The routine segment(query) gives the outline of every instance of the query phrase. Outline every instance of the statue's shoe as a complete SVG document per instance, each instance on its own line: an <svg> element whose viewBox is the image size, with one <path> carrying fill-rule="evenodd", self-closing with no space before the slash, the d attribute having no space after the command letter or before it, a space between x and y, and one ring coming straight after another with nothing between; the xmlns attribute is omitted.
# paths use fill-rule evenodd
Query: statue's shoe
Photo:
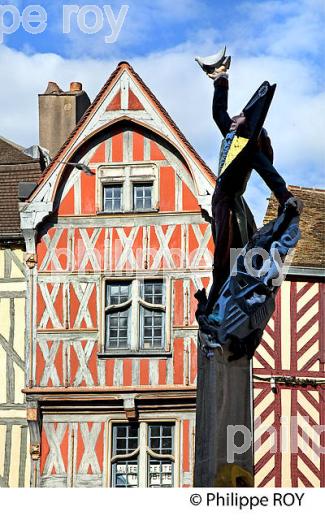
<svg viewBox="0 0 325 520"><path fill-rule="evenodd" d="M228 69L230 65L231 60L230 56L226 57L226 46L216 54L210 56L204 57L196 57L195 60L206 73L220 67L222 64Z"/></svg>

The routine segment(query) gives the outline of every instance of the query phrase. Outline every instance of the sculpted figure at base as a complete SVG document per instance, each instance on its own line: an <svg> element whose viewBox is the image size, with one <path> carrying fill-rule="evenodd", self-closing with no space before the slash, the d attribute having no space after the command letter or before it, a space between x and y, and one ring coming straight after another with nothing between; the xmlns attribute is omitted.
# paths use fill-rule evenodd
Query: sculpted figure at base
<svg viewBox="0 0 325 520"><path fill-rule="evenodd" d="M263 126L265 118L273 97L276 85L270 85L267 81L263 82L239 115L230 117L227 111L229 82L228 71L231 61L224 48L217 55L195 59L204 71L214 81L213 117L223 136L220 154L218 177L212 199L212 216L211 223L215 249L213 269L213 281L208 297L204 289L197 292L196 297L199 303L196 314L200 330L199 336L202 347L209 352L226 342L230 343L235 358L245 354L251 357L261 338L264 328L274 309L275 285L272 292L272 278L265 278L265 269L271 268L275 279L276 272L275 265L279 268L288 252L299 240L299 215L302 210L302 202L289 191L284 180L273 165L273 151L270 138ZM243 196L250 176L253 169L258 173L278 200L279 204L278 221L258 232L253 216ZM239 279L243 280L243 265L241 265L241 277L237 276L238 257L234 271L231 262L231 248L245 248L246 253L261 243L261 235L266 252L262 264L255 264L254 276L245 277L245 292L241 291L240 301L246 304L246 309L241 317L242 322L247 321L246 326L239 331L235 326L235 311L233 317L233 326L225 330L225 320L231 321L230 307L234 312L234 302L240 291ZM278 250L278 261L274 261L274 250ZM247 309L247 301L252 303L252 307ZM261 318L259 324L257 318L258 312ZM275 245L282 241L281 246ZM226 306L225 298L229 300ZM258 270L261 274L256 277Z"/></svg>

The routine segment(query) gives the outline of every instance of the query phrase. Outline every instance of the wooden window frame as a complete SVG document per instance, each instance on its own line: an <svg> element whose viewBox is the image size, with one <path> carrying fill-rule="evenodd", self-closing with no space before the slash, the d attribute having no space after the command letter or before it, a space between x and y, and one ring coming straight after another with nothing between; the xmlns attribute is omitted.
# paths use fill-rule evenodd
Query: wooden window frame
<svg viewBox="0 0 325 520"><path fill-rule="evenodd" d="M109 182L107 183L103 182L102 185L102 191L103 209L104 213L111 214L120 213L123 207L123 194L124 190L123 183L115 182ZM115 187L120 185L121 189L121 195L120 199L121 201L121 205L119 209L115 210L116 209L108 210L104 208L104 203L105 199L104 194L105 187ZM114 198L111 199L114 200Z"/></svg>
<svg viewBox="0 0 325 520"><path fill-rule="evenodd" d="M138 464L138 488L149 488L148 484L149 480L149 456L156 456L149 447L149 424L169 425L173 424L173 451L172 455L168 455L167 459L173 461L173 484L172 488L179 487L180 483L180 432L181 421L178 417L158 416L149 418L145 417L138 420L139 425ZM112 456L113 450L113 427L119 425L127 425L130 423L124 419L113 418L109 420L108 429L109 440L108 445L108 454L107 461L108 467L107 478L108 486L112 487L112 483L113 476L112 465L116 456Z"/></svg>
<svg viewBox="0 0 325 520"><path fill-rule="evenodd" d="M171 319L171 302L172 280L170 277L160 276L147 276L137 277L133 276L125 277L103 277L101 291L101 306L100 351L97 356L101 358L120 357L155 357L164 358L172 355L171 348L171 330L172 326ZM128 337L131 345L125 349L113 348L105 350L106 342L106 285L111 282L120 283L125 282L131 282L130 298L131 300L131 324ZM144 282L149 280L156 281L162 281L164 288L165 304L164 302L165 311L165 315L163 331L163 345L161 349L156 348L150 349L140 348L143 341L143 327L141 327L141 306L150 305L143 301L141 293L141 287Z"/></svg>
<svg viewBox="0 0 325 520"><path fill-rule="evenodd" d="M97 214L111 214L138 213L142 214L156 212L159 210L159 170L157 162L143 161L130 163L104 164L99 166L96 175L97 182L96 195L96 202ZM122 184L121 211L105 211L104 206L103 187L111 184L113 185ZM134 187L137 184L152 184L152 207L147 209L134 209L133 195Z"/></svg>

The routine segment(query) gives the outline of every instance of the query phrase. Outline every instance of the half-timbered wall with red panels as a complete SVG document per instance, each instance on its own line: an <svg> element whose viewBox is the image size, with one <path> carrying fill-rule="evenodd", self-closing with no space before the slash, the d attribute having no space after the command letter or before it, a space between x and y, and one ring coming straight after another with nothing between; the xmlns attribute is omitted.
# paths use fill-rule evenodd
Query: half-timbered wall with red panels
<svg viewBox="0 0 325 520"><path fill-rule="evenodd" d="M127 126L112 135L108 135L82 158L96 174L90 177L74 169L64 185L59 188L56 200L56 216L41 229L37 247L38 272L36 288L36 344L30 377L33 387L49 392L58 389L100 389L115 393L122 389L132 392L150 388L150 391L196 389L196 333L194 292L209 284L213 247L210 225L203 219L195 194L195 187L190 173L178 157L156 140L155 136ZM121 357L113 351L105 355L105 280L152 279L162 279L166 287L165 340L164 351L153 356L132 354ZM117 417L108 413L100 422L93 422L81 415L52 422L44 415L40 472L42 485L107 485L110 465L102 467L110 436L103 434L108 417ZM102 186L99 173L106 170L110 176L132 165L139 168L151 166L155 169L156 205L153 211L142 212L104 213L100 202ZM179 424L178 473L176 485L190 485L193 468L194 430L194 413L178 413L171 404L168 416ZM85 437L96 434L98 438L93 449L93 464L85 465ZM157 413L150 417L157 420ZM61 454L58 460L58 448Z"/></svg>
<svg viewBox="0 0 325 520"><path fill-rule="evenodd" d="M125 419L121 413L92 413L88 412L83 414L44 414L42 427L41 440L40 483L41 487L109 487L112 483L112 478L114 459L112 452L113 437L112 430L116 422L123 426ZM163 459L165 463L172 462L172 485L187 487L191 486L191 474L193 470L193 435L194 421L192 414L180 413L173 413L169 412L156 412L153 424L170 424L172 416L174 427L173 435L174 439L173 454L170 460ZM136 483L133 487L146 487L150 486L148 467L150 453L147 448L147 426L151 424L153 414L142 414L139 419L140 431L145 432L140 443L140 457L133 457L133 461Z"/></svg>
<svg viewBox="0 0 325 520"><path fill-rule="evenodd" d="M255 419L255 485L277 487L325 487L325 465L324 448L325 440L324 425L325 417L324 396L324 386L317 385L317 381L323 380L325 356L324 349L324 283L312 282L294 280L284 282L277 296L276 310L266 329L261 343L254 357L255 393L254 409ZM272 390L270 382L256 379L271 376L293 376L297 378L310 380L306 386L299 384L295 386L279 384Z"/></svg>
<svg viewBox="0 0 325 520"><path fill-rule="evenodd" d="M210 225L204 221L193 192L189 173L183 166L182 177L177 172L172 160L167 161L163 148L154 141L135 132L126 130L100 143L90 155L90 167L96 172L102 165L132 162L133 157L143 157L146 149L150 152L146 160L157 167L159 190L157 211L149 213L102 214L96 206L95 194L98 189L96 176L87 176L78 172L71 176L63 190L59 204L57 222L45 227L37 247L38 269L37 292L37 338L34 369L32 376L33 386L46 387L176 385L194 385L196 376L194 294L198 288L208 285L213 247ZM165 359L136 358L126 359L98 359L98 353L103 353L103 287L107 278L122 280L133 276L164 279L167 287L166 316L170 321L170 332L165 349L173 354ZM126 145L131 146L131 157L123 155Z"/></svg>

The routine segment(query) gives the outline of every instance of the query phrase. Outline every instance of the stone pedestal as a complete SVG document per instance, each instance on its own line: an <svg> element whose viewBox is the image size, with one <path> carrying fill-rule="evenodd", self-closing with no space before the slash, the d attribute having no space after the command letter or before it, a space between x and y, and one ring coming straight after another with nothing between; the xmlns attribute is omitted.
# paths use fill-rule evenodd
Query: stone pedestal
<svg viewBox="0 0 325 520"><path fill-rule="evenodd" d="M224 466L232 463L238 472L238 466L250 474L252 481L253 475L252 398L251 363L246 357L235 361L228 362L229 353L227 349L215 351L214 356L208 359L198 346L198 365L195 460L194 487L213 487L220 485L220 479L229 470L230 466ZM240 487L249 485L240 478L235 480L234 485Z"/></svg>

